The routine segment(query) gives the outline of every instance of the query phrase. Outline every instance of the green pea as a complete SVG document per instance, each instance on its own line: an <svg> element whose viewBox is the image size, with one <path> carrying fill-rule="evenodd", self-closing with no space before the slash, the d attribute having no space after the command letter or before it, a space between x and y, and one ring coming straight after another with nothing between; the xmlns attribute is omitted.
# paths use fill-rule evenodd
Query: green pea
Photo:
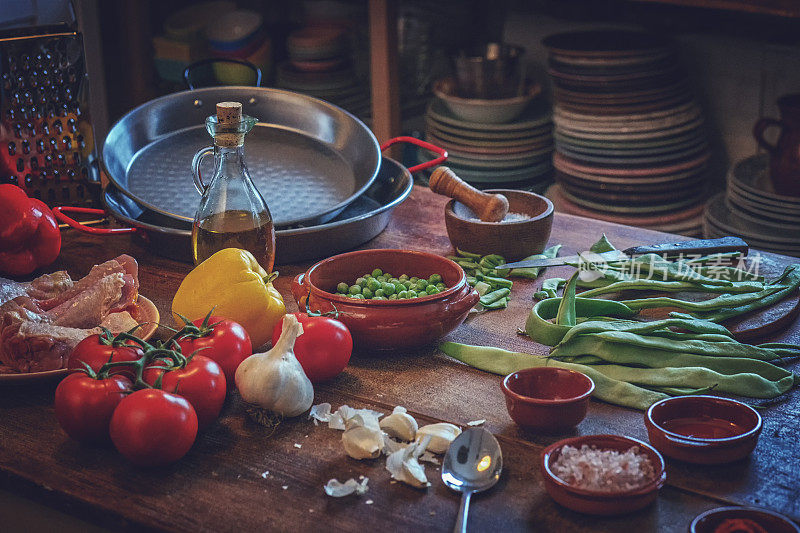
<svg viewBox="0 0 800 533"><path fill-rule="evenodd" d="M411 288L412 284L410 280L406 280L401 282L405 287L407 290Z"/></svg>
<svg viewBox="0 0 800 533"><path fill-rule="evenodd" d="M338 293L345 294L348 292L349 288L348 284L343 282L341 282L337 285L336 289Z"/></svg>
<svg viewBox="0 0 800 533"><path fill-rule="evenodd" d="M410 280L412 284L416 284L419 280L419 278L415 276L413 277L411 277Z"/></svg>
<svg viewBox="0 0 800 533"><path fill-rule="evenodd" d="M355 294L351 296L356 299L365 299L364 295L362 294Z"/></svg>
<svg viewBox="0 0 800 533"><path fill-rule="evenodd" d="M428 282L424 279L420 279L416 282L416 286L420 289L425 290L427 287L428 286Z"/></svg>
<svg viewBox="0 0 800 533"><path fill-rule="evenodd" d="M398 293L398 298L401 299L406 299L410 296L408 296L408 291L404 290L403 290Z"/></svg>
<svg viewBox="0 0 800 533"><path fill-rule="evenodd" d="M387 298L383 296L375 296L371 299L374 300L387 300Z"/></svg>
<svg viewBox="0 0 800 533"><path fill-rule="evenodd" d="M388 283L395 284L399 283L399 281L398 279L394 277L390 277L388 280Z"/></svg>
<svg viewBox="0 0 800 533"><path fill-rule="evenodd" d="M405 274L403 274L398 277L398 279L402 282L407 281L409 278L409 276Z"/></svg>
<svg viewBox="0 0 800 533"><path fill-rule="evenodd" d="M374 277L378 277L382 275L383 273L383 271L381 269L377 268L372 271L372 276Z"/></svg>
<svg viewBox="0 0 800 533"><path fill-rule="evenodd" d="M356 285L358 285L362 287L365 287L367 282L366 278L363 277L359 277L356 281Z"/></svg>
<svg viewBox="0 0 800 533"><path fill-rule="evenodd" d="M383 297L385 294L384 290L381 288L379 288L374 291L374 296L375 298L379 297Z"/></svg>
<svg viewBox="0 0 800 533"><path fill-rule="evenodd" d="M365 299L371 299L374 295L372 290L367 287L363 288L361 293Z"/></svg>
<svg viewBox="0 0 800 533"><path fill-rule="evenodd" d="M370 279L367 284L367 287L373 292L381 288L382 286L381 282L375 279Z"/></svg>
<svg viewBox="0 0 800 533"><path fill-rule="evenodd" d="M352 295L361 294L362 290L362 288L358 285L354 285L349 287L348 292Z"/></svg>
<svg viewBox="0 0 800 533"><path fill-rule="evenodd" d="M431 283L437 284L442 282L442 278L440 274L433 274L429 277L428 282Z"/></svg>
<svg viewBox="0 0 800 533"><path fill-rule="evenodd" d="M437 289L439 289L439 291L442 291L446 289L446 287L444 283L437 283L436 286Z"/></svg>
<svg viewBox="0 0 800 533"><path fill-rule="evenodd" d="M394 286L397 293L398 293L407 289L406 288L404 284L400 282L396 282Z"/></svg>
<svg viewBox="0 0 800 533"><path fill-rule="evenodd" d="M388 278L384 275L382 275L375 278L382 283L387 281Z"/></svg>
<svg viewBox="0 0 800 533"><path fill-rule="evenodd" d="M425 290L428 295L436 294L441 291L439 291L435 285L428 285Z"/></svg>
<svg viewBox="0 0 800 533"><path fill-rule="evenodd" d="M396 290L395 286L393 284L389 283L383 283L381 287L382 290L385 295L390 296L394 294L395 294Z"/></svg>
<svg viewBox="0 0 800 533"><path fill-rule="evenodd" d="M416 298L418 295L416 291L412 290L408 290L407 292L408 298Z"/></svg>
<svg viewBox="0 0 800 533"><path fill-rule="evenodd" d="M392 294L387 298L390 300L396 300L398 299L398 295L396 294Z"/></svg>

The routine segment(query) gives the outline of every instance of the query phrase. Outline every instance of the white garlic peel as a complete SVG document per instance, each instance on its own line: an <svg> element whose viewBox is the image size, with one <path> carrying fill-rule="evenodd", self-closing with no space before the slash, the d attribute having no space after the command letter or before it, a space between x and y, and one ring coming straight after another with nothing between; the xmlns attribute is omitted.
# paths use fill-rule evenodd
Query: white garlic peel
<svg viewBox="0 0 800 533"><path fill-rule="evenodd" d="M342 436L342 443L346 453L351 457L355 459L369 459L378 457L383 449L384 445L384 440L383 433L379 427L378 418L370 414L359 413L346 420L346 428Z"/></svg>
<svg viewBox="0 0 800 533"><path fill-rule="evenodd" d="M408 414L406 409L401 406L396 406L391 414L380 421L380 428L391 437L403 441L411 441L415 438L418 427L418 423L412 416Z"/></svg>
<svg viewBox="0 0 800 533"><path fill-rule="evenodd" d="M461 428L449 423L437 423L424 426L417 431L416 436L418 441L426 436L431 436L430 442L427 447L428 451L437 454L441 454L446 452L450 444L461 432Z"/></svg>
<svg viewBox="0 0 800 533"><path fill-rule="evenodd" d="M387 457L386 462L386 468L390 473L392 478L417 488L424 488L430 485L425 474L424 468L418 461L419 456L422 455L431 440L431 435L425 436L420 440L396 451Z"/></svg>
<svg viewBox="0 0 800 533"><path fill-rule="evenodd" d="M254 404L285 417L297 416L308 410L313 403L314 394L312 385L295 356L293 350L296 338L304 332L302 326L293 315L289 314L284 317L281 336L272 348L265 353L253 354L241 363L235 372L235 383L244 401Z"/></svg>
<svg viewBox="0 0 800 533"><path fill-rule="evenodd" d="M364 477L361 483L352 478L348 479L344 484L335 479L329 480L327 484L323 486L324 490L328 496L335 497L344 497L352 494L361 495L365 494L368 490L367 484L370 478Z"/></svg>

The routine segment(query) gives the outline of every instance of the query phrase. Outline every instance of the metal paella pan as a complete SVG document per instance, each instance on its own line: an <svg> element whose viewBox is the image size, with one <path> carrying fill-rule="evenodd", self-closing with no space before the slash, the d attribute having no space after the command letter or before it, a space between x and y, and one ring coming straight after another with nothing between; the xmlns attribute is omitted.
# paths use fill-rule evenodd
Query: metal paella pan
<svg viewBox="0 0 800 533"><path fill-rule="evenodd" d="M336 217L324 224L280 229L276 230L276 263L283 264L301 262L336 254L354 248L375 237L387 226L394 208L405 200L412 190L413 182L410 170L390 158L383 158L378 175L367 191L348 206ZM104 192L103 199L107 213L130 228L99 228L83 226L66 216L65 213L78 212L97 214L104 211L82 208L60 207L55 208L57 218L78 230L98 235L134 233L154 252L170 258L188 262L192 262L191 241L191 222L176 220L137 204L113 185L109 185Z"/></svg>
<svg viewBox="0 0 800 533"><path fill-rule="evenodd" d="M142 207L175 222L192 222L200 197L195 189L191 175L191 158L200 149L213 143L203 124L207 116L214 114L216 103L222 101L240 101L244 113L258 118L259 122L245 139L245 157L253 181L269 205L275 226L323 223L333 218L367 190L376 178L381 162L380 148L372 132L359 120L345 111L324 101L297 93L267 88L226 86L204 88L170 94L148 102L129 112L112 127L107 136L102 151L102 161L110 180L120 192ZM203 174L211 173L210 165Z"/></svg>

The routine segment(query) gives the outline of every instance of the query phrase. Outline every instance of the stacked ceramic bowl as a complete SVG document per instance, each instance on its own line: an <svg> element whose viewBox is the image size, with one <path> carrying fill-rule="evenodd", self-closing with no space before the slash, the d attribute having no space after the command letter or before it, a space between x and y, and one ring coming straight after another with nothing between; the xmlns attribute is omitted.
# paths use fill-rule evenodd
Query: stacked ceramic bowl
<svg viewBox="0 0 800 533"><path fill-rule="evenodd" d="M753 247L777 253L800 256L800 197L792 197L775 193L769 178L769 160L767 155L758 155L743 160L736 164L729 173L727 191L712 198L706 208L704 223L704 231L707 237L734 235L742 237Z"/></svg>
<svg viewBox="0 0 800 533"><path fill-rule="evenodd" d="M334 25L326 26L308 26L291 33L287 41L289 60L279 65L277 71L277 83L279 87L307 94L330 102L345 109L358 116L363 116L369 112L370 104L369 92L364 85L359 83L350 59L349 34L344 28Z"/></svg>
<svg viewBox="0 0 800 533"><path fill-rule="evenodd" d="M248 61L261 69L264 77L268 77L272 65L271 50L271 41L264 31L262 16L256 12L242 9L224 13L215 22L208 25L206 31L209 51L215 57ZM228 85L250 85L254 83L252 71L240 65L219 62L214 65L214 71L217 78L221 83Z"/></svg>
<svg viewBox="0 0 800 533"><path fill-rule="evenodd" d="M440 80L434 87L435 96L426 112L426 140L445 149L449 152L448 164L461 178L477 187L525 189L541 193L552 181L552 127L550 105L540 96L541 88L538 84L527 84L521 96L493 100L456 97L453 80ZM420 160L428 160L428 154L420 154Z"/></svg>
<svg viewBox="0 0 800 533"><path fill-rule="evenodd" d="M549 51L549 73L553 81L556 154L553 159L557 183L548 193L560 211L599 219L693 236L701 234L703 205L708 193L708 170L710 155L703 112L694 97L673 46L668 40L644 33L621 31L587 31L553 35L543 40Z"/></svg>

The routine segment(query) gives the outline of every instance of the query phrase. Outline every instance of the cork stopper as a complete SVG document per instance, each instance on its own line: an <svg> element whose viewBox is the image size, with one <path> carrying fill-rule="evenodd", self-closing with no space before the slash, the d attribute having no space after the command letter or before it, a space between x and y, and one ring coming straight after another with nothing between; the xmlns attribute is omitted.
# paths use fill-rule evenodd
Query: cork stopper
<svg viewBox="0 0 800 533"><path fill-rule="evenodd" d="M217 119L218 125L223 126L222 132L217 134L215 141L219 146L228 147L235 147L243 144L244 140L244 134L237 131L239 125L242 121L242 104L238 102L220 102L216 104ZM225 126L230 127L230 132L225 132Z"/></svg>
<svg viewBox="0 0 800 533"><path fill-rule="evenodd" d="M238 124L242 119L242 104L238 102L220 102L216 104L217 119L220 125Z"/></svg>

